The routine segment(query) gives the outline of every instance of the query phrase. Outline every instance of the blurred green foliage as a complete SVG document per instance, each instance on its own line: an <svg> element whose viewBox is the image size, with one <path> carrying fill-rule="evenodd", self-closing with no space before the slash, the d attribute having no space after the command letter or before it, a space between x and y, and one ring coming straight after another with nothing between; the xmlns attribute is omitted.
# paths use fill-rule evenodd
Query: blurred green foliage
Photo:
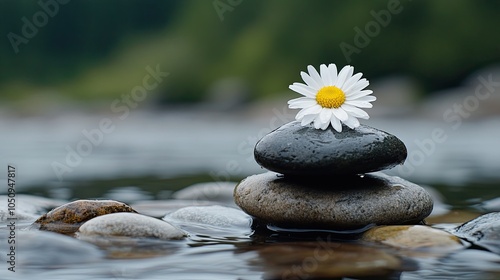
<svg viewBox="0 0 500 280"><path fill-rule="evenodd" d="M488 0L464 1L429 0L423 1L400 0L353 1L243 0L201 0L179 1L133 0L124 1L74 0L66 4L59 4L57 13L48 20L26 44L19 44L16 54L7 34L14 33L22 37L23 17L33 22L33 16L42 9L40 3L51 3L57 0L23 1L0 1L0 33L4 38L0 46L0 95L7 98L19 98L49 90L61 95L84 100L99 98L111 99L128 92L142 81L146 66L160 64L162 70L171 73L159 90L163 101L202 101L209 88L221 78L240 78L249 86L253 99L286 92L288 84L300 80L299 71L303 71L309 63L316 66L322 63L352 64L370 79L393 74L412 75L427 92L456 85L474 70L500 61L500 37L497 30L500 25L500 1ZM397 5L399 13L391 13L386 25L377 20L374 15L388 10L388 5ZM351 45L359 50L347 58L340 47L342 43ZM357 30L361 30L369 40L367 44L357 44L360 35Z"/></svg>

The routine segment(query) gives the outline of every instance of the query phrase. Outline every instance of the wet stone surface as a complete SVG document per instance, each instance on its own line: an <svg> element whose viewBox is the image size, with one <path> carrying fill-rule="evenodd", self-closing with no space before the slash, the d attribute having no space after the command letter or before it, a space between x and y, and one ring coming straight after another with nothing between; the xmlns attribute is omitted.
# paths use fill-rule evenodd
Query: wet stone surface
<svg viewBox="0 0 500 280"><path fill-rule="evenodd" d="M474 244L489 250L495 253L500 254L500 212L494 212L485 214L477 218L463 224L451 230L451 233L461 238L463 238L473 243Z"/></svg>
<svg viewBox="0 0 500 280"><path fill-rule="evenodd" d="M244 211L260 220L283 227L289 226L307 228L347 229L360 228L370 224L385 225L418 223L431 213L433 204L431 196L421 187L398 177L388 176L381 173L373 174L368 174L363 177L358 176L339 180L319 180L315 181L307 180L301 181L284 178L272 172L268 172L258 175L251 176L245 179L236 187L234 195L235 201Z"/></svg>
<svg viewBox="0 0 500 280"><path fill-rule="evenodd" d="M442 251L445 250L452 250L464 248L459 238L447 232L426 226L415 225L413 226L382 226L373 228L364 233L362 239L365 241L376 242L399 248L423 249L423 248Z"/></svg>
<svg viewBox="0 0 500 280"><path fill-rule="evenodd" d="M59 233L70 234L76 232L83 223L95 217L112 213L123 212L131 212L135 213L136 211L126 204L117 201L109 200L78 200L60 206L43 215L34 222L34 227L39 227L40 230L54 231Z"/></svg>
<svg viewBox="0 0 500 280"><path fill-rule="evenodd" d="M165 240L176 239L181 239L186 236L186 233L167 222L154 218L134 213L114 213L97 217L88 221L81 226L77 233L78 237L87 240L92 240L93 238L112 237L148 238L153 238Z"/></svg>
<svg viewBox="0 0 500 280"><path fill-rule="evenodd" d="M255 159L259 165L269 170L286 175L297 176L324 176L329 179L339 175L367 173L391 168L404 162L408 152L403 142L395 136L385 132L368 126L362 125L355 129L344 128L343 133L338 133L331 127L323 131L315 129L311 126L302 126L299 122L295 121L284 125L265 136L257 143L254 151Z"/></svg>
<svg viewBox="0 0 500 280"><path fill-rule="evenodd" d="M229 207L216 205L210 206L195 206L185 207L167 215L162 219L182 228L190 233L190 238L196 240L207 239L205 234L209 233L211 240L219 239L220 240L247 240L253 231L251 227L252 223L252 218L241 210ZM197 236L202 238L197 238Z"/></svg>

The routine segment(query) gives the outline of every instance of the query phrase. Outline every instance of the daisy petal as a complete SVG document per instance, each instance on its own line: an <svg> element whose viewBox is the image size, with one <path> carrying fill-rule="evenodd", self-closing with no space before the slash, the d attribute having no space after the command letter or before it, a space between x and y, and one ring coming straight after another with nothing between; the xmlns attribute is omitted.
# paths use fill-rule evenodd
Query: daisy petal
<svg viewBox="0 0 500 280"><path fill-rule="evenodd" d="M344 66L338 75L338 80L337 78L336 86L341 89L343 89L343 86L346 80L352 76L353 71L353 67L349 65L345 66Z"/></svg>
<svg viewBox="0 0 500 280"><path fill-rule="evenodd" d="M317 71L312 65L308 65L307 68L310 76L317 84L317 85L321 87L324 84L321 77Z"/></svg>
<svg viewBox="0 0 500 280"><path fill-rule="evenodd" d="M330 123L329 119L327 122L322 122L322 127L321 125L320 129L325 130L327 129L330 124Z"/></svg>
<svg viewBox="0 0 500 280"><path fill-rule="evenodd" d="M338 132L342 132L342 126L340 120L333 115L332 114L331 120L330 122L333 128Z"/></svg>
<svg viewBox="0 0 500 280"><path fill-rule="evenodd" d="M290 104L289 104L288 108L291 109L302 109L310 107L315 105L317 103L313 101L314 102L308 103L310 102L301 102Z"/></svg>
<svg viewBox="0 0 500 280"><path fill-rule="evenodd" d="M290 104L303 101L314 100L314 99L307 97L300 97L298 98L292 99L287 102L289 104Z"/></svg>
<svg viewBox="0 0 500 280"><path fill-rule="evenodd" d="M343 121L347 120L348 116L347 112L341 107L339 108L335 108L332 110L334 115L341 121Z"/></svg>
<svg viewBox="0 0 500 280"><path fill-rule="evenodd" d="M301 112L300 110L296 116L296 119L301 119L306 115L314 114L318 114L321 112L322 108L320 105L314 105L314 106L302 109Z"/></svg>
<svg viewBox="0 0 500 280"><path fill-rule="evenodd" d="M309 124L314 121L314 119L318 116L316 115L306 115L302 118L301 123L302 124L300 125L305 126Z"/></svg>
<svg viewBox="0 0 500 280"><path fill-rule="evenodd" d="M291 109L300 109L313 106L317 104L316 100L306 97L300 97L302 98L291 99L293 100L288 101L289 107Z"/></svg>
<svg viewBox="0 0 500 280"><path fill-rule="evenodd" d="M332 113L332 109L322 109L322 110L319 115L319 118L322 123L329 123L333 112Z"/></svg>
<svg viewBox="0 0 500 280"><path fill-rule="evenodd" d="M320 73L323 83L323 85L328 86L332 85L331 76L328 70L328 68L325 64L321 64L320 67Z"/></svg>
<svg viewBox="0 0 500 280"><path fill-rule="evenodd" d="M322 124L319 118L320 117L316 117L314 120L314 126L316 129L320 129Z"/></svg>
<svg viewBox="0 0 500 280"><path fill-rule="evenodd" d="M348 101L358 101L371 102L376 101L377 98L375 96L369 95L370 96L365 96L357 98L353 100L351 100L347 98L345 99Z"/></svg>
<svg viewBox="0 0 500 280"><path fill-rule="evenodd" d="M352 100L354 101L345 101L345 105L346 104L354 106L361 108L371 108L374 106L371 103L357 100Z"/></svg>
<svg viewBox="0 0 500 280"><path fill-rule="evenodd" d="M358 73L347 79L343 86L344 89L347 89L351 87L357 83L360 79L362 75L362 73Z"/></svg>
<svg viewBox="0 0 500 280"><path fill-rule="evenodd" d="M320 85L318 85L316 81L305 72L301 72L300 74L304 82L310 87L315 90L319 90L320 89Z"/></svg>
<svg viewBox="0 0 500 280"><path fill-rule="evenodd" d="M290 89L298 93L307 97L314 98L315 98L316 95L316 91L310 87L304 84L300 83L294 83L294 84L289 86L289 90Z"/></svg>
<svg viewBox="0 0 500 280"><path fill-rule="evenodd" d="M363 110L353 106L346 104L344 104L340 107L343 109L348 113L348 115L358 118L369 119L369 115Z"/></svg>
<svg viewBox="0 0 500 280"><path fill-rule="evenodd" d="M329 64L328 69L330 73L331 81L332 82L331 85L335 85L337 81L338 77L338 73L336 65L332 63L333 64Z"/></svg>
<svg viewBox="0 0 500 280"><path fill-rule="evenodd" d="M346 96L346 99L353 100L358 98L361 97L369 95L373 93L373 91L369 90L363 90L361 91L355 92L350 95L351 96Z"/></svg>
<svg viewBox="0 0 500 280"><path fill-rule="evenodd" d="M360 124L358 120L354 117L353 116L349 116L348 120L347 120L343 123L345 124L352 129L353 129L359 126Z"/></svg>
<svg viewBox="0 0 500 280"><path fill-rule="evenodd" d="M346 94L353 93L359 91L363 89L369 85L369 82L364 78L356 82L355 84L348 88L345 88L345 90Z"/></svg>

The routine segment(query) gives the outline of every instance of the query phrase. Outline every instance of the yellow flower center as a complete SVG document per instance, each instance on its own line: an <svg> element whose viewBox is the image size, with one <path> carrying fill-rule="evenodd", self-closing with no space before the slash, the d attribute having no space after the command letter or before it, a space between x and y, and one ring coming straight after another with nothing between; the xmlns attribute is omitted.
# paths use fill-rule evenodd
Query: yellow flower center
<svg viewBox="0 0 500 280"><path fill-rule="evenodd" d="M335 86L325 86L319 90L316 96L316 100L319 105L325 108L339 108L345 102L346 98L344 93L342 90Z"/></svg>

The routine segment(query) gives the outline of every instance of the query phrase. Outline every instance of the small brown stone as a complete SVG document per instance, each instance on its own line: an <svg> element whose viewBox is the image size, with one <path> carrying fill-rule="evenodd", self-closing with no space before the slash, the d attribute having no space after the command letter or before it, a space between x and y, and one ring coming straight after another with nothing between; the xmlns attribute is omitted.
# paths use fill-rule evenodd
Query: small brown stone
<svg viewBox="0 0 500 280"><path fill-rule="evenodd" d="M40 230L44 230L67 234L71 234L77 231L80 226L85 222L95 217L112 213L123 212L130 212L137 213L136 211L126 204L121 202L110 200L78 200L60 206L43 215L34 222L34 225L38 225Z"/></svg>
<svg viewBox="0 0 500 280"><path fill-rule="evenodd" d="M460 239L444 231L425 226L416 225L414 226L382 226L371 229L364 234L362 238L363 240L381 243L393 247L411 249L428 248L439 248L439 250L448 249L459 249L463 248Z"/></svg>

